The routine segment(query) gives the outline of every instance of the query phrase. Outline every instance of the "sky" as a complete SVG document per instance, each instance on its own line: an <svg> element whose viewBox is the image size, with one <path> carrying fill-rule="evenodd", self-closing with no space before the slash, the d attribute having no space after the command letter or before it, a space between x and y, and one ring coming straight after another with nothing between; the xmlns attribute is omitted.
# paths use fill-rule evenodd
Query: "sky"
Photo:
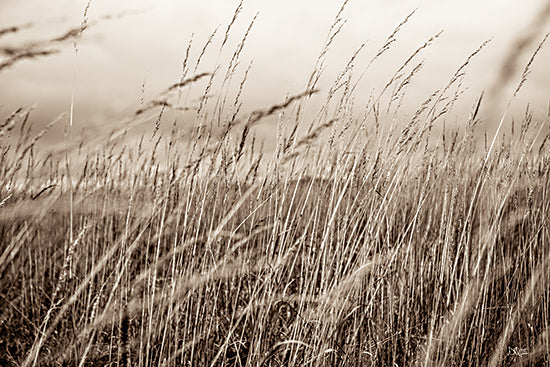
<svg viewBox="0 0 550 367"><path fill-rule="evenodd" d="M252 65L243 93L244 111L269 106L303 90L327 37L328 30L343 2L331 0L245 0L223 55L217 53L226 29L238 4L237 0L92 0L87 11L87 21L93 22L107 15L125 15L101 21L86 30L78 41L76 54L72 41L58 45L59 53L36 59L22 61L0 72L0 117L4 118L19 106L35 106L31 121L39 127L69 109L74 91L74 123L77 128L95 129L119 121L132 114L144 100L152 99L181 77L182 64L191 39L190 62L196 61L204 44L215 29L219 28L197 72L212 72L220 58L230 58L256 13L257 17L240 58L239 81L251 61ZM514 0L350 0L343 14L346 23L329 51L319 88L326 91L357 48L366 43L356 62L354 74L358 76L392 31L412 10L417 10L400 32L392 48L371 66L357 90L356 105L365 105L373 91L380 90L406 58L430 37L443 30L442 34L418 59L426 63L409 91L403 108L413 110L435 90L444 86L467 57L487 39L492 41L472 60L463 83L467 88L455 115L465 114L482 91L489 91L493 109L501 110L521 78L522 69L550 27L543 11L550 6L547 0L518 1ZM62 0L0 0L0 29L32 22L32 27L0 37L0 47L15 46L55 37L80 24L88 1ZM543 115L548 107L550 78L550 43L542 49L534 63L530 77L514 104L517 114L529 103L538 114ZM53 144L61 139L63 128L57 128L45 138Z"/></svg>

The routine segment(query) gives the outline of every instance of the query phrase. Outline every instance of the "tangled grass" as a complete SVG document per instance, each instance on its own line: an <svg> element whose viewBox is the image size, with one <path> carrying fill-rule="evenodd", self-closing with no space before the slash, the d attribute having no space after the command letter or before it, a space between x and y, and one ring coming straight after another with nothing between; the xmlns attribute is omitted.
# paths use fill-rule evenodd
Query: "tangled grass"
<svg viewBox="0 0 550 367"><path fill-rule="evenodd" d="M242 116L239 99L247 78L247 69L230 104L228 94L250 26L223 74L195 72L202 56L213 45L210 37L194 67L185 58L182 78L157 99L143 105L114 132L82 145L67 143L67 149L42 156L35 145L47 129L33 136L29 125L30 109L21 108L6 118L0 126L3 135L0 168L0 365L278 366L543 365L550 363L549 307L550 261L550 163L543 126L528 109L518 132L507 139L497 133L492 143L480 144L477 138L481 96L464 122L465 128L437 136L432 131L443 122L459 96L464 69L481 48L468 57L445 87L429 96L413 116L400 121L399 110L403 94L422 65L413 62L439 35L427 41L402 65L378 96L372 98L360 121L354 117L353 57L336 80L315 120L307 122L302 112L316 89L324 58L342 25L341 9L336 18L305 91L272 106ZM269 157L256 140L253 129L264 118L277 115L275 152ZM171 112L194 115L196 129L184 130L176 123L166 132L161 127L163 114ZM184 93L201 80L208 80L198 107L184 106ZM125 140L128 131L151 121L155 127L136 144ZM375 62L393 43L409 17L396 28L370 63ZM240 12L240 4L221 42L220 53ZM211 95L217 77L222 79L217 99ZM516 93L525 81L533 58L527 66ZM386 97L389 102L387 112L380 106ZM80 36L83 26L66 38ZM223 121L217 130L213 121Z"/></svg>

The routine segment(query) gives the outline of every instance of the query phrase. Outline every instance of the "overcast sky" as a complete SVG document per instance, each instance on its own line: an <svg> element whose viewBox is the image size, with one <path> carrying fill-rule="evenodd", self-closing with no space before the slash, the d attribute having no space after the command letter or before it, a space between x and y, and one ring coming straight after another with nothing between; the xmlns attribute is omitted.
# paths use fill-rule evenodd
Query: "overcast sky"
<svg viewBox="0 0 550 367"><path fill-rule="evenodd" d="M0 72L0 116L5 117L19 105L37 105L34 116L35 124L43 123L69 108L73 79L73 69L76 64L75 125L90 127L125 117L140 105L142 85L145 81L145 98L152 98L180 77L181 67L189 41L193 38L191 56L195 60L209 35L219 26L213 45L198 71L212 71L216 63L218 48L238 0L92 0L88 14L89 22L106 15L141 10L117 19L102 21L84 32L76 56L71 42L60 45L60 54L34 60L26 60ZM419 9L399 34L391 50L372 66L358 89L358 104L365 104L371 91L381 87L409 54L440 30L445 32L424 55L426 63L410 92L410 107L445 84L470 53L484 41L492 38L491 43L475 58L467 71L465 105L471 105L480 91L490 89L497 79L504 61L521 38L532 38L520 53L519 68L510 80L514 86L521 76L521 70L540 40L550 28L548 23L537 19L548 4L547 0L518 1L514 0L350 0L343 15L347 22L330 51L325 69L326 83L335 77L360 44L367 43L356 64L357 75L397 25L414 9ZM255 14L259 14L241 57L241 74L252 59L253 64L243 96L249 108L263 107L283 100L286 95L302 92L325 40L329 27L341 5L339 0L247 0L232 32L227 50L233 51ZM81 22L87 1L63 0L0 0L0 28L33 22L33 27L0 38L0 46L10 46L57 36ZM550 52L547 47L542 50L533 67L533 72L517 102L518 106L528 102L541 112L546 108L550 81ZM320 84L325 90L331 84Z"/></svg>

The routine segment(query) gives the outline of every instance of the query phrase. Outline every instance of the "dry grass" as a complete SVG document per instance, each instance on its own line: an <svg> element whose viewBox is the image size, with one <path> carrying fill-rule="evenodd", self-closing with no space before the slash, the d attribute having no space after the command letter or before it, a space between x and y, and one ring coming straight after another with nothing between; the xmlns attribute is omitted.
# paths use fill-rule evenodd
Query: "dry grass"
<svg viewBox="0 0 550 367"><path fill-rule="evenodd" d="M407 86L423 65L414 60L440 36L436 35L415 51L365 109L362 120L355 120L353 64L361 46L338 76L315 120L308 122L304 113L324 66L324 59L344 23L339 11L304 91L266 108L260 108L247 115L240 113L240 97L248 76L248 68L235 88L231 87L253 20L224 70L223 62L207 73L198 73L200 61L216 38L212 34L193 67L185 60L181 81L170 86L157 100L143 104L120 127L90 144L68 144L65 151L42 155L35 144L45 132L33 135L27 124L32 109L20 108L0 123L2 146L0 164L0 365L324 366L548 365L550 361L550 272L550 162L542 125L527 111L519 132L506 139L499 134L486 148L477 142L481 96L465 120L466 128L434 137L431 129L443 123L459 96L465 69L481 48L466 59L445 87L429 96L413 116L404 121L398 111ZM253 130L262 120L277 114L275 154L268 156L257 142ZM191 115L198 121L191 130L182 130L177 123L165 129L162 117L167 112ZM197 109L188 107L189 93L204 76L207 80ZM399 25L369 64L374 63L390 48L412 14ZM126 139L129 131L148 122L154 127L135 144ZM242 10L239 4L218 49L218 61ZM43 48L33 46L6 58L9 66ZM518 93L530 71L531 58L514 95ZM95 22L89 21L77 29L79 34ZM219 84L218 100L210 95ZM0 35L20 28L0 29Z"/></svg>

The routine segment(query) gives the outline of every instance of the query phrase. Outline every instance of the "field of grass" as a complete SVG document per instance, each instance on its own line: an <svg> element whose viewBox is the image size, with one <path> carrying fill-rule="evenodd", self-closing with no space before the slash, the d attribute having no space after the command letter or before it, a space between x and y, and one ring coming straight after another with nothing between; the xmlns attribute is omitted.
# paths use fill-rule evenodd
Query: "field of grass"
<svg viewBox="0 0 550 367"><path fill-rule="evenodd" d="M214 71L200 75L199 61L184 60L182 78L157 99L138 107L134 115L96 141L80 142L67 123L66 151L46 152L36 144L45 132L32 132L32 111L23 107L1 120L0 205L0 365L134 366L537 366L550 364L550 159L546 121L537 120L529 109L512 133L484 137L478 112L485 101L482 95L458 128L445 128L445 121L461 93L463 75L476 50L450 78L448 84L428 97L414 115L400 114L400 102L422 64L416 60L434 39L421 46L357 115L353 57L328 91L316 90L324 59L343 22L339 13L304 92L248 114L240 113L240 93L246 86L247 72L236 72L247 31L230 60ZM276 151L267 154L254 134L258 123L271 118ZM9 55L0 70L26 58L44 56L38 43ZM312 119L303 114L313 93L327 100ZM202 97L193 109L181 109L191 88L203 89ZM161 118L169 113L193 116L193 128ZM374 63L391 47L407 18L373 57ZM220 52L231 32L232 20L219 43L220 51L209 41L202 52ZM131 140L128 133L145 125L153 126L138 139ZM533 59L526 68L514 95L521 91ZM77 42L81 32L68 33L66 39Z"/></svg>

